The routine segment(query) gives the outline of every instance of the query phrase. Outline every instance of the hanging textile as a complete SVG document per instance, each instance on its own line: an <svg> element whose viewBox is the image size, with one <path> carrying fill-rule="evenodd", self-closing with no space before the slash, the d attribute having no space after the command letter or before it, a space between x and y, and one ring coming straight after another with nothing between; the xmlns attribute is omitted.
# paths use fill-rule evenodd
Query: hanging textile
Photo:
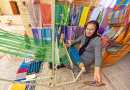
<svg viewBox="0 0 130 90"><path fill-rule="evenodd" d="M27 85L22 84L18 83L14 83L16 84L12 84L9 90L25 90Z"/></svg>
<svg viewBox="0 0 130 90"><path fill-rule="evenodd" d="M67 33L67 26L60 26L58 30L58 34L57 39L58 37L58 42L63 43L63 40L65 44L66 43Z"/></svg>
<svg viewBox="0 0 130 90"><path fill-rule="evenodd" d="M70 11L70 19L69 20L71 25L74 26L76 25L76 23L80 9L80 6L71 6Z"/></svg>
<svg viewBox="0 0 130 90"><path fill-rule="evenodd" d="M64 26L68 26L69 24L69 20L70 10L70 6L64 5L63 8L64 6L64 11L63 9L64 14L63 23L64 21Z"/></svg>
<svg viewBox="0 0 130 90"><path fill-rule="evenodd" d="M89 21L96 20L97 20L98 14L99 16L100 10L98 8L94 8L93 12Z"/></svg>
<svg viewBox="0 0 130 90"><path fill-rule="evenodd" d="M42 29L40 28L32 28L33 35L35 43L41 45L42 45Z"/></svg>
<svg viewBox="0 0 130 90"><path fill-rule="evenodd" d="M51 27L51 4L40 4L40 8L42 19L43 27Z"/></svg>
<svg viewBox="0 0 130 90"><path fill-rule="evenodd" d="M63 24L62 20L63 20L63 11L62 10L63 9L63 5L61 5L61 8L60 7L59 5L55 5L55 25L61 25L61 23ZM62 9L61 8L62 8Z"/></svg>
<svg viewBox="0 0 130 90"><path fill-rule="evenodd" d="M33 29L32 27L32 31L34 40L35 45L39 45L40 44L39 39L38 30L37 29Z"/></svg>
<svg viewBox="0 0 130 90"><path fill-rule="evenodd" d="M74 39L74 35L75 33L73 32L76 30L77 26L74 26L70 27L72 26L67 26L67 40L66 38L68 44L68 40L73 40ZM74 31L72 30L73 27Z"/></svg>
<svg viewBox="0 0 130 90"><path fill-rule="evenodd" d="M76 35L76 38L74 39L76 39L83 35L84 31L84 27L78 26L77 27L75 31Z"/></svg>
<svg viewBox="0 0 130 90"><path fill-rule="evenodd" d="M78 26L79 25L79 21L83 10L83 7L81 5L79 11L78 16L76 22L76 24L74 25Z"/></svg>
<svg viewBox="0 0 130 90"><path fill-rule="evenodd" d="M31 0L33 4L35 4L39 2L38 0Z"/></svg>
<svg viewBox="0 0 130 90"><path fill-rule="evenodd" d="M111 31L108 36L108 39L113 39L114 35L116 34L120 27L114 27Z"/></svg>
<svg viewBox="0 0 130 90"><path fill-rule="evenodd" d="M113 8L116 3L117 0L101 0L99 4L98 9L99 7L101 11L104 9L109 8L107 7Z"/></svg>
<svg viewBox="0 0 130 90"><path fill-rule="evenodd" d="M105 30L106 26L107 28L108 22L108 15L111 11L112 13L112 8L107 8L106 13L104 15L103 19L100 24L100 28L98 29L98 33L102 35Z"/></svg>
<svg viewBox="0 0 130 90"><path fill-rule="evenodd" d="M42 28L41 14L40 11L39 4L26 3L27 10L29 15L29 20L32 28L34 28L38 27Z"/></svg>
<svg viewBox="0 0 130 90"><path fill-rule="evenodd" d="M27 68L20 68L22 69L18 69L17 74L19 73L23 73L26 72Z"/></svg>
<svg viewBox="0 0 130 90"><path fill-rule="evenodd" d="M107 26L104 31L102 35L102 36L107 37L113 28L114 27L108 26Z"/></svg>
<svg viewBox="0 0 130 90"><path fill-rule="evenodd" d="M99 16L98 20L97 20L99 24L99 26L100 26L103 20L106 13L107 9L103 9Z"/></svg>
<svg viewBox="0 0 130 90"><path fill-rule="evenodd" d="M47 27L49 28L45 27L47 28L43 28L42 31L42 37L43 43L51 43L51 28Z"/></svg>
<svg viewBox="0 0 130 90"><path fill-rule="evenodd" d="M126 4L130 3L130 0L125 0L122 4ZM117 5L118 3L119 5L122 0L117 0L116 5Z"/></svg>
<svg viewBox="0 0 130 90"><path fill-rule="evenodd" d="M84 25L86 21L87 17L90 7L84 7L82 12L81 17L79 22L79 26L84 26Z"/></svg>

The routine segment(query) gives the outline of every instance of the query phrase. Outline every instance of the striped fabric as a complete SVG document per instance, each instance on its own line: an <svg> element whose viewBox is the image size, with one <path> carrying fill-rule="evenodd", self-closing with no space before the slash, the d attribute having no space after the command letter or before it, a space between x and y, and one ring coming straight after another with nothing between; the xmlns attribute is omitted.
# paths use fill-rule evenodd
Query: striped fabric
<svg viewBox="0 0 130 90"><path fill-rule="evenodd" d="M98 14L99 16L100 10L98 8L94 8L93 12L89 21L93 20L97 20Z"/></svg>
<svg viewBox="0 0 130 90"><path fill-rule="evenodd" d="M64 11L63 9L64 14L63 23L64 21L64 26L68 26L69 24L69 20L70 10L70 6L64 5L63 8L64 6Z"/></svg>
<svg viewBox="0 0 130 90"><path fill-rule="evenodd" d="M35 85L27 85L26 89L24 90L35 90ZM34 81L30 81L30 83L36 83L36 80L32 80Z"/></svg>
<svg viewBox="0 0 130 90"><path fill-rule="evenodd" d="M43 43L51 43L51 28L47 27L45 28L43 28L42 31L42 37Z"/></svg>
<svg viewBox="0 0 130 90"><path fill-rule="evenodd" d="M110 13L108 17L108 24L111 26L116 26L127 25L129 21L129 9L128 8L124 8L126 9L119 10L115 12Z"/></svg>

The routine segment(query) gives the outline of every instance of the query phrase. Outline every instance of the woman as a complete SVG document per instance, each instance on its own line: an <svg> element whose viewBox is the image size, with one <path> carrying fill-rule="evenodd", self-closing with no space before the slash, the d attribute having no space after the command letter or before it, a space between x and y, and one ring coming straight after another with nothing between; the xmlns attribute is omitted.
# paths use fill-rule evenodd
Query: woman
<svg viewBox="0 0 130 90"><path fill-rule="evenodd" d="M102 63L102 40L100 36L101 35L97 35L97 30L99 29L99 25L97 21L92 21L88 22L84 27L85 29L85 33L77 39L72 41L71 44L65 44L66 47L69 47L70 46L81 42L81 47L78 52L79 52L79 54L82 60L85 65L86 72L87 71L90 69L90 65L94 63L95 61L95 66L94 77L94 81L99 82L100 84L102 83L102 79L100 74L100 70ZM77 68L75 64L74 68L77 69L78 67ZM69 67L68 65L67 67Z"/></svg>

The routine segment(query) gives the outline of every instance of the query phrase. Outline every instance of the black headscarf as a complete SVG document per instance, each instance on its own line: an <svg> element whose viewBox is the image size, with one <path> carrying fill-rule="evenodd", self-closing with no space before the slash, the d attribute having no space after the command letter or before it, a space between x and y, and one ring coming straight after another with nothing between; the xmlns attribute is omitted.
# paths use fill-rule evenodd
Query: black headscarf
<svg viewBox="0 0 130 90"><path fill-rule="evenodd" d="M84 45L80 48L79 53L80 56L84 51L88 44L91 39L96 37L97 36L101 36L97 34L98 28L99 30L99 25L97 21L91 21L87 23L84 27L85 31L88 24L93 23L96 25L96 29L94 34L90 37L88 37L86 36ZM85 35L86 35L86 34L85 33Z"/></svg>

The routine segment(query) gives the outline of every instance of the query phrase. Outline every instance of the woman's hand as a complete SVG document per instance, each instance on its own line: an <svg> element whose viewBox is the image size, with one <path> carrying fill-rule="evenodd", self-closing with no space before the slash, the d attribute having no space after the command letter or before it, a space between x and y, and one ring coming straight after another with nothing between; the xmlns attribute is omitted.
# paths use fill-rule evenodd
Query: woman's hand
<svg viewBox="0 0 130 90"><path fill-rule="evenodd" d="M67 47L70 47L72 45L68 44L63 44Z"/></svg>
<svg viewBox="0 0 130 90"><path fill-rule="evenodd" d="M99 67L95 67L94 80L96 82L100 82L98 83L102 84L102 78L100 74L100 68Z"/></svg>

